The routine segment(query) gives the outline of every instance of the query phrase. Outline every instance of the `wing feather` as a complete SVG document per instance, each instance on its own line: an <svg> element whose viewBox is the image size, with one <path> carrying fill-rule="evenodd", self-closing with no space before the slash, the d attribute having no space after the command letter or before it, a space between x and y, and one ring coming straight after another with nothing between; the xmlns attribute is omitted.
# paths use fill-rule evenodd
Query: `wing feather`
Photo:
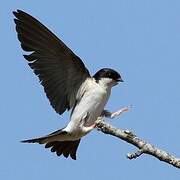
<svg viewBox="0 0 180 180"><path fill-rule="evenodd" d="M67 108L68 110L75 105L75 102L78 97L76 97L79 89L81 85L86 79L90 77L89 71L87 69L80 58L73 53L64 43L47 28L36 19L30 15L20 10L18 10L12 14L16 17L14 20L16 25L16 29L19 41L20 41L22 49L26 51L31 53L24 55L24 58L30 63L28 63L38 77L50 102L50 103L57 113L62 114Z"/></svg>

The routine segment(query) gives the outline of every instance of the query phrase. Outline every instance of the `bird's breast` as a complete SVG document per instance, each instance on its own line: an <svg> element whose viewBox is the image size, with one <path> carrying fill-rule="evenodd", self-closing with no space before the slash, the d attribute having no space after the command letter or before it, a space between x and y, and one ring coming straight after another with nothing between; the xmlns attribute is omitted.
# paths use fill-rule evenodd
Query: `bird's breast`
<svg viewBox="0 0 180 180"><path fill-rule="evenodd" d="M75 107L73 112L71 116L71 120L69 125L73 126L75 129L75 127L77 128L81 126L81 125L86 126L90 126L95 123L95 122L97 119L101 114L109 98L110 94L110 90L107 90L100 87L96 85L86 90L81 99ZM85 117L87 118L84 118Z"/></svg>

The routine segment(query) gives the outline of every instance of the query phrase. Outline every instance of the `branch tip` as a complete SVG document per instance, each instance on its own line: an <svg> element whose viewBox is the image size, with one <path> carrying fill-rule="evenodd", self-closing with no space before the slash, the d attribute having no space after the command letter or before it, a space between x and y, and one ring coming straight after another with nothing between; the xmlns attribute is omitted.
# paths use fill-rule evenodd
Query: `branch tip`
<svg viewBox="0 0 180 180"><path fill-rule="evenodd" d="M135 159L142 155L144 152L142 149L140 149L134 153L129 153L127 154L127 158L131 160L131 159Z"/></svg>
<svg viewBox="0 0 180 180"><path fill-rule="evenodd" d="M158 159L171 165L177 168L180 168L180 159L175 157L168 153L141 139L131 131L127 130L124 130L114 127L108 123L107 123L101 118L102 119L98 119L96 123L96 127L97 129L105 134L108 134L116 137L132 145L133 145L139 149L137 152L133 153L128 153L127 156L128 159L135 159L142 155L143 154L147 154L153 156Z"/></svg>

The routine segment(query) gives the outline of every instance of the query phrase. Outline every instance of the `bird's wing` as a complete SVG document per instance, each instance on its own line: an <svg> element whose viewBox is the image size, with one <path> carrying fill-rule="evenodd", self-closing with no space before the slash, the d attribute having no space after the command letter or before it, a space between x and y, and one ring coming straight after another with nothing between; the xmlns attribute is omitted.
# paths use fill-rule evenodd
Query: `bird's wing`
<svg viewBox="0 0 180 180"><path fill-rule="evenodd" d="M89 72L79 57L74 54L64 43L42 24L37 20L33 17L26 13L20 10L16 10L18 11L13 13L16 18L14 20L16 25L16 29L18 36L19 41L21 42L21 46L24 51L31 52L23 57L29 62L29 66L33 69L35 74L39 77L40 82L43 86L46 94L51 104L57 113L61 114L67 109L71 109L75 105L77 92L81 85L86 79L90 77Z"/></svg>

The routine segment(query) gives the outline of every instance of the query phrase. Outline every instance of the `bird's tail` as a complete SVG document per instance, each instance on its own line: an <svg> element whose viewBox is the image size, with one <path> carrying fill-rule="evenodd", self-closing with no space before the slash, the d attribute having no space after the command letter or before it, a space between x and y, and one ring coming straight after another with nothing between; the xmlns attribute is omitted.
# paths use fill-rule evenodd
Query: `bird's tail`
<svg viewBox="0 0 180 180"><path fill-rule="evenodd" d="M56 131L46 136L44 136L39 138L24 140L20 142L27 143L34 143L45 144L45 148L51 148L51 152L56 152L57 156L65 155L63 156L67 158L70 154L70 157L75 160L76 160L76 155L77 149L81 139L75 140L76 141L63 140L64 138L65 140L68 134L65 130L64 132L62 128L61 130Z"/></svg>

